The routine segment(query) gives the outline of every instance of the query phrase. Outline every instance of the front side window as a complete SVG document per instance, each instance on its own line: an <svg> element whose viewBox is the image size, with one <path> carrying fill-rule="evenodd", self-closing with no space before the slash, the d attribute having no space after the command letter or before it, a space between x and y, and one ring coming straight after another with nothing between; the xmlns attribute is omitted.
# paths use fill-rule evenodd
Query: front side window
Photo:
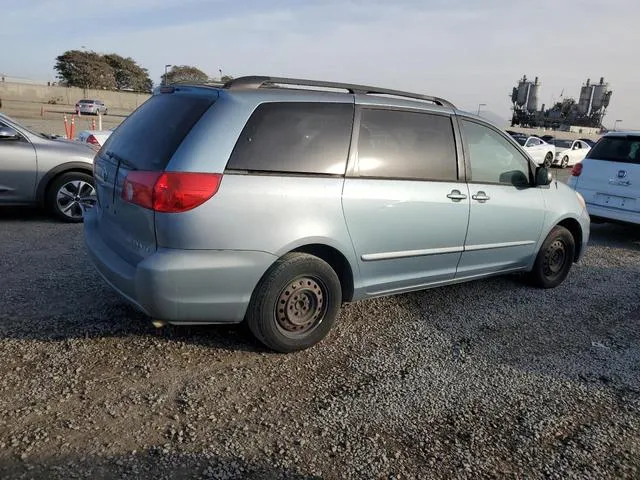
<svg viewBox="0 0 640 480"><path fill-rule="evenodd" d="M471 183L482 183L501 184L521 187L530 185L530 174L528 160L507 139L494 130L484 125L463 119L461 123L469 157L471 169Z"/></svg>
<svg viewBox="0 0 640 480"><path fill-rule="evenodd" d="M344 175L347 161L353 123L354 104L285 102L287 103L264 103L257 108L245 126L237 142L228 164L227 168L238 170L289 173L335 174Z"/></svg>
<svg viewBox="0 0 640 480"><path fill-rule="evenodd" d="M362 109L358 145L358 169L360 177L372 177L417 180L457 181L457 162L456 149L452 124L450 117L442 115L378 109Z"/></svg>

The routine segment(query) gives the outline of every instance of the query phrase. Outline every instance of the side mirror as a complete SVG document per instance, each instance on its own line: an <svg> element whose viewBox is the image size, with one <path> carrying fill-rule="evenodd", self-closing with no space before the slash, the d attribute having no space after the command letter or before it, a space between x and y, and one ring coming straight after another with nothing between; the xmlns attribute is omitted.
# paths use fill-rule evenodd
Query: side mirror
<svg viewBox="0 0 640 480"><path fill-rule="evenodd" d="M0 127L0 140L12 140L19 139L20 137L17 131L12 128L8 127Z"/></svg>
<svg viewBox="0 0 640 480"><path fill-rule="evenodd" d="M553 178L551 173L545 166L541 166L536 169L535 182L536 186L546 186L552 183Z"/></svg>

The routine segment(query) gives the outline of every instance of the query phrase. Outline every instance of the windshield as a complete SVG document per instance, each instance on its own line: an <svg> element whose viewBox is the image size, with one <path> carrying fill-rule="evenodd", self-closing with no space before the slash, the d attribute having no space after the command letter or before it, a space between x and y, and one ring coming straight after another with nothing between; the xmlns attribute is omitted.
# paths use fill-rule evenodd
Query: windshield
<svg viewBox="0 0 640 480"><path fill-rule="evenodd" d="M143 170L159 171L163 170L179 146L195 124L215 101L215 97L176 93L152 96L135 111L110 135L103 148L106 155L122 159L136 169Z"/></svg>
<svg viewBox="0 0 640 480"><path fill-rule="evenodd" d="M571 148L573 141L569 140L564 140L556 139L554 143L556 147L565 148Z"/></svg>
<svg viewBox="0 0 640 480"><path fill-rule="evenodd" d="M516 136L512 137L521 145L524 146L526 142L527 138L525 137Z"/></svg>
<svg viewBox="0 0 640 480"><path fill-rule="evenodd" d="M603 138L589 151L587 158L607 161L611 161L625 163L640 164L640 136L613 136Z"/></svg>

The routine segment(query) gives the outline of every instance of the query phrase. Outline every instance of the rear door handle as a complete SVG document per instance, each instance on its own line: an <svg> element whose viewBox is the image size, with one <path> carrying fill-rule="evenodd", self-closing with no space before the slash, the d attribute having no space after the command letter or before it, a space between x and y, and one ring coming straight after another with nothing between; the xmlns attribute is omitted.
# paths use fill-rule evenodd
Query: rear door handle
<svg viewBox="0 0 640 480"><path fill-rule="evenodd" d="M458 190L454 189L446 196L450 199L456 202L458 202L467 198L467 195L463 194Z"/></svg>
<svg viewBox="0 0 640 480"><path fill-rule="evenodd" d="M480 202L484 202L491 199L490 198L490 197L486 195L486 193L482 191L478 191L474 196L473 194L472 199L476 200Z"/></svg>

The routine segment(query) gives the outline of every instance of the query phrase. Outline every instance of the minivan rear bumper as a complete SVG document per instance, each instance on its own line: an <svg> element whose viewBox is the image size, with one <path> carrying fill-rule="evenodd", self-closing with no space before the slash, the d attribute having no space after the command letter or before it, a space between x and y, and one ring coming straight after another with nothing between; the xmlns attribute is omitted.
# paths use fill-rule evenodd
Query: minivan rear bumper
<svg viewBox="0 0 640 480"><path fill-rule="evenodd" d="M123 297L153 319L162 320L175 324L238 323L243 320L253 289L263 274L278 257L264 252L225 250L182 250L161 248L134 266L128 263L105 243L100 236L95 214L91 211L85 213L84 226L84 239L90 257L97 270L107 283Z"/></svg>
<svg viewBox="0 0 640 480"><path fill-rule="evenodd" d="M590 216L621 222L627 223L640 224L640 212L608 207L587 203L587 210Z"/></svg>

